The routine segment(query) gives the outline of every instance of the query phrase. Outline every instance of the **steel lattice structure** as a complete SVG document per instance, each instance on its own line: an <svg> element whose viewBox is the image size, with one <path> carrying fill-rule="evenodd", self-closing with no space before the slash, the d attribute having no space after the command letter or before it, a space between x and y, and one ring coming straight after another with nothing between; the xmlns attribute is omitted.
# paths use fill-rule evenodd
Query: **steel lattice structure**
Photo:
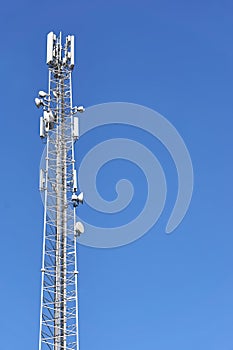
<svg viewBox="0 0 233 350"><path fill-rule="evenodd" d="M40 135L46 142L46 153L44 166L40 171L40 187L44 200L44 216L43 239L41 297L39 350L79 350L77 278L78 274L77 265L76 242L77 236L84 231L81 223L76 223L76 216L75 212L77 204L84 202L82 193L77 196L77 184L74 154L74 144L78 137L78 117L73 115L84 110L82 106L78 107L72 107L72 71L74 64L74 37L69 35L63 45L61 33L58 37L51 31L47 38L47 60L49 75L48 94L41 90L35 101L36 105L43 108L43 115L40 119Z"/></svg>

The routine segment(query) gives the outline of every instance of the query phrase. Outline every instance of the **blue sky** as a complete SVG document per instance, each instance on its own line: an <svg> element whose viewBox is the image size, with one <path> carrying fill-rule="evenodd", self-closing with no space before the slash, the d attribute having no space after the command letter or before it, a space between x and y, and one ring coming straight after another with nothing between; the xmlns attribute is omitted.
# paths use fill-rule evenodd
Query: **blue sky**
<svg viewBox="0 0 233 350"><path fill-rule="evenodd" d="M46 34L51 31L75 34L77 63L73 76L74 103L89 106L105 102L120 101L137 103L154 109L166 117L177 129L184 139L192 157L195 179L195 188L190 208L182 223L172 235L165 235L164 231L177 188L174 169L165 152L155 142L151 147L158 151L169 181L170 197L164 212L157 224L144 236L134 243L120 248L105 250L79 246L80 291L80 327L81 349L110 350L140 349L179 350L233 350L233 307L232 200L233 196L232 133L233 46L232 1L146 1L70 1L66 3L59 0L47 2L11 1L1 4L1 56L0 60L1 88L1 219L1 243L0 324L2 349L36 349L38 342L42 227L42 206L38 189L39 163L43 147L38 135L39 112L35 108L33 100L39 90L47 87L47 69L45 61ZM128 174L139 181L141 175L129 165L119 163L120 172ZM80 142L80 154L84 154L89 142ZM150 143L148 135L139 135L135 134L145 144ZM106 198L111 197L111 185L109 191L105 187L101 191ZM87 213L83 205L83 216ZM99 185L107 184L104 180Z"/></svg>

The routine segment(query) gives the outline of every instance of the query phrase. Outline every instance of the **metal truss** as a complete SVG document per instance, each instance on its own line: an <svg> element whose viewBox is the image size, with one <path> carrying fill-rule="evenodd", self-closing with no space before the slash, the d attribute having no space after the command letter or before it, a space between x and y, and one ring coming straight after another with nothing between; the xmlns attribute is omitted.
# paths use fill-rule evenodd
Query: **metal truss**
<svg viewBox="0 0 233 350"><path fill-rule="evenodd" d="M74 109L72 105L72 84L71 75L73 66L72 62L73 58L72 45L73 37L67 36L65 45L62 46L61 33L58 39L52 32L48 34L47 53L47 62L49 66L49 93L39 92L41 100L36 99L37 107L43 106L43 118L41 119L40 136L46 139L46 150L45 165L40 174L40 187L44 197L44 216L43 239L41 297L39 350L79 350L78 327L78 297L77 280L78 272L77 268L76 235L75 227L76 223L75 204L73 197L77 192L74 152L74 143L77 138L77 133L74 129Z"/></svg>

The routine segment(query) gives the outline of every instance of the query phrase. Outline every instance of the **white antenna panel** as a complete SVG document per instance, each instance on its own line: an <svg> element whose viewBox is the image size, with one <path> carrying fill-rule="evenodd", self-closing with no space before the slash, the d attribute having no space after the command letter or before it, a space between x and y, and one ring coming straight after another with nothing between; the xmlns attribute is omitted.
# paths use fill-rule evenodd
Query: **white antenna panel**
<svg viewBox="0 0 233 350"><path fill-rule="evenodd" d="M76 192L77 190L77 173L75 168L73 171L73 192Z"/></svg>
<svg viewBox="0 0 233 350"><path fill-rule="evenodd" d="M43 138L45 137L44 130L44 118L42 117L40 117L40 137Z"/></svg>
<svg viewBox="0 0 233 350"><path fill-rule="evenodd" d="M47 58L46 63L48 64L52 64L53 60L53 54L54 40L56 40L56 37L53 32L49 32L51 33L48 33L47 38Z"/></svg>
<svg viewBox="0 0 233 350"><path fill-rule="evenodd" d="M74 64L74 35L71 35L70 38L70 68L72 68L73 70Z"/></svg>
<svg viewBox="0 0 233 350"><path fill-rule="evenodd" d="M73 136L76 141L79 137L79 122L78 117L73 117Z"/></svg>
<svg viewBox="0 0 233 350"><path fill-rule="evenodd" d="M45 189L45 183L44 170L42 169L40 169L40 177L39 186L39 190L42 191Z"/></svg>

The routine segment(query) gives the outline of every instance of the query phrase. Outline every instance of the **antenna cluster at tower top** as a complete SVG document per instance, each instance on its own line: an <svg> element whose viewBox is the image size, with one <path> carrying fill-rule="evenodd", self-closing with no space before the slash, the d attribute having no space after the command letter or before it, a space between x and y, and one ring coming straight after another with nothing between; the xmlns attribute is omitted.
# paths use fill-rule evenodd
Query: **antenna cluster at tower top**
<svg viewBox="0 0 233 350"><path fill-rule="evenodd" d="M66 44L62 45L62 40L61 34L57 37L53 32L49 32L47 36L47 56L46 63L51 67L55 67L60 65L68 67L73 70L74 64L74 35L67 35L65 43Z"/></svg>

